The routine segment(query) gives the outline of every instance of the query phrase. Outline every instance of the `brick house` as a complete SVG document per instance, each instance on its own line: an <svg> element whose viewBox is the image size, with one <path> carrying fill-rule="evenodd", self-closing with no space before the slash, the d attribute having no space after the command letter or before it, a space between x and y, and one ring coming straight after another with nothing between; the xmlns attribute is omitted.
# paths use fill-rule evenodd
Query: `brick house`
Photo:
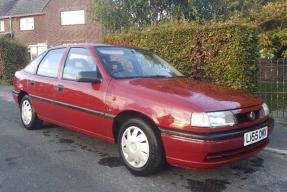
<svg viewBox="0 0 287 192"><path fill-rule="evenodd" d="M28 46L31 54L31 58L33 58L45 50L49 47L64 44L92 42L94 43L101 42L103 31L101 24L93 21L89 18L88 13L92 3L92 0L0 0L0 36L3 35L13 36L18 41Z"/></svg>

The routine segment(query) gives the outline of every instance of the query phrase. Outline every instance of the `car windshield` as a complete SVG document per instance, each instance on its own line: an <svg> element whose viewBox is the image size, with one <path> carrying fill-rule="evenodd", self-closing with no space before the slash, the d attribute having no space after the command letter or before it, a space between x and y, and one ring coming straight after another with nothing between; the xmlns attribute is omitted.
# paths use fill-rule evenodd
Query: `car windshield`
<svg viewBox="0 0 287 192"><path fill-rule="evenodd" d="M175 77L184 77L181 73L172 66L158 56L154 54L144 50L124 48L118 47L96 47L96 50L102 61L106 69L110 74L113 78L138 78L161 77L166 78Z"/></svg>

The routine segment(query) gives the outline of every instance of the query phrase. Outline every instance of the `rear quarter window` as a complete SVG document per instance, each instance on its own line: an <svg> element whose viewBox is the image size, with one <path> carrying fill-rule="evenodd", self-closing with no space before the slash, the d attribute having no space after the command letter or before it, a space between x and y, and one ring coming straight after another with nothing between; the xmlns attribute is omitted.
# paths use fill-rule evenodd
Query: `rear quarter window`
<svg viewBox="0 0 287 192"><path fill-rule="evenodd" d="M47 53L45 52L40 55L29 64L24 68L24 71L32 74L35 74L37 70L37 68L39 64L45 55Z"/></svg>

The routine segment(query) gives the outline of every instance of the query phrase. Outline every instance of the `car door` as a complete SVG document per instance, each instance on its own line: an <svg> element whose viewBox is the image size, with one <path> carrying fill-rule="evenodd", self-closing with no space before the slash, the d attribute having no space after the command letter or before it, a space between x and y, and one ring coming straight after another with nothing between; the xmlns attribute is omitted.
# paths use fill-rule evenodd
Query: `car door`
<svg viewBox="0 0 287 192"><path fill-rule="evenodd" d="M108 83L103 79L101 83L91 83L77 82L76 78L79 72L84 71L98 71L99 77L100 75L94 57L90 49L81 47L72 47L69 51L66 60L64 67L63 66L62 78L58 87L61 87L62 89L56 91L56 98L61 104L57 106L57 120L63 124L61 125L89 133L97 134L99 136L105 137L107 134L107 130L105 129L112 121L107 122L108 119L105 114L106 108L104 101Z"/></svg>
<svg viewBox="0 0 287 192"><path fill-rule="evenodd" d="M55 113L54 114L55 108L55 103L53 102L55 98L54 87L58 80L58 76L62 60L65 52L65 48L59 48L57 49L53 49L47 52L48 53L44 56L39 64L35 75L31 76L28 82L28 91L32 99L33 105L39 116L44 120L53 121Z"/></svg>

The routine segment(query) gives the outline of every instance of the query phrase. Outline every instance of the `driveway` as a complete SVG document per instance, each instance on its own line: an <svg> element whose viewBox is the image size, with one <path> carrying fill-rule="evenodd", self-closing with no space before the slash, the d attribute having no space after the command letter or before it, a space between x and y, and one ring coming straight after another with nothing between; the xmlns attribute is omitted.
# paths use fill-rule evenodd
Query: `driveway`
<svg viewBox="0 0 287 192"><path fill-rule="evenodd" d="M273 192L286 191L287 187L287 153L285 154L287 147L286 139L287 133L287 124L277 124L272 141L268 148L255 157L236 163L216 169L203 171L197 170L187 170L173 167L169 167L164 171L154 176L143 178L134 176L129 173L120 161L116 146L69 130L51 125L45 125L44 129L33 131L26 131L20 123L18 110L12 99L9 87L0 87L0 192L61 192L65 191L74 192L142 192L181 191L210 192L233 191Z"/></svg>

